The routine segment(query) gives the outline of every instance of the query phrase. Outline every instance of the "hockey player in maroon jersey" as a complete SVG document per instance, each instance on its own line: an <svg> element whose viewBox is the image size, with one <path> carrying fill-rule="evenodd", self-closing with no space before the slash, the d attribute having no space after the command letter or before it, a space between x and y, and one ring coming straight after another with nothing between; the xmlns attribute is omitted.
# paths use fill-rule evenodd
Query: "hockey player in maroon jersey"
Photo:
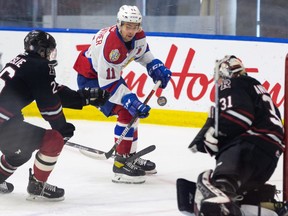
<svg viewBox="0 0 288 216"><path fill-rule="evenodd" d="M112 116L117 116L117 122L114 131L115 142L137 112L140 118L145 118L149 116L150 106L144 104L137 98L136 94L132 93L122 77L122 71L130 62L134 60L147 68L148 73L155 83L160 80L161 84L160 88L165 88L170 80L171 73L158 58L156 60L150 51L146 41L146 37L141 25L142 21L142 16L139 10L136 6L125 5L121 6L117 15L117 25L101 29L97 33L94 37L89 49L80 53L78 58L75 63L74 68L78 73L78 85L80 88L87 87L99 87L110 92L111 96L108 102L99 108L107 117ZM154 162L142 158L138 158L132 162L123 162L123 158L130 156L137 151L138 131L138 120L131 128L116 149L117 156L113 168L114 176L111 181L118 183L141 183L145 182L145 173L156 173Z"/></svg>
<svg viewBox="0 0 288 216"><path fill-rule="evenodd" d="M64 200L64 189L48 184L47 180L55 165L63 147L66 141L73 136L75 128L73 124L66 122L62 107L77 109L82 109L83 106L90 104L99 106L105 103L109 95L106 91L96 88L81 89L77 91L72 90L66 86L60 85L54 80L56 76L54 67L57 65L56 56L56 43L54 38L49 34L40 30L35 30L28 33L24 40L24 45L25 53L20 54L10 61L3 69L0 74L0 149L3 154L0 161L0 193L9 193L13 191L14 186L6 181L17 169L31 158L33 152L37 150L32 175L32 169L30 169L30 175L27 190L30 195L27 199ZM35 100L35 102L43 118L50 123L52 129L45 129L29 123L25 122L21 110Z"/></svg>
<svg viewBox="0 0 288 216"><path fill-rule="evenodd" d="M218 79L219 89L219 98L214 99L219 101L219 118L215 119L212 113L202 129L191 143L189 147L194 153L198 151L211 154L216 160L216 166L214 170L209 170L200 174L196 185L195 203L195 207L194 211L196 215L210 216L215 215L241 215L244 210L240 207L240 203L245 204L245 196L254 191L263 188L275 170L279 158L282 153L285 146L283 142L284 131L279 110L274 104L269 94L261 84L255 79L247 75L241 60L231 54L216 62L215 71L219 69L219 76L214 79ZM218 120L218 137L215 136L215 124ZM254 200L259 199L254 196ZM253 215L251 213L243 215ZM261 198L257 204L260 204Z"/></svg>

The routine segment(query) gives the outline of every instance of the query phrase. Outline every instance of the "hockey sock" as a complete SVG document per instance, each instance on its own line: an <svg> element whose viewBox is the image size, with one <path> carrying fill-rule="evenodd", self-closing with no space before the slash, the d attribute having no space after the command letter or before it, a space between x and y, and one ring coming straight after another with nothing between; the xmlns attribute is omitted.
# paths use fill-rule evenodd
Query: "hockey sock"
<svg viewBox="0 0 288 216"><path fill-rule="evenodd" d="M6 159L5 155L3 155L1 156L0 165L0 183L4 182L4 181L8 178L16 171L17 167L15 167L9 164Z"/></svg>
<svg viewBox="0 0 288 216"><path fill-rule="evenodd" d="M34 171L34 175L37 180L39 181L46 182L57 161L58 157L62 150L64 143L63 138L60 133L54 130L47 130L43 138L43 141L39 151L37 153L35 157L34 168L33 166Z"/></svg>
<svg viewBox="0 0 288 216"><path fill-rule="evenodd" d="M133 140L134 129L132 126L128 132L121 142L117 147L116 149L118 154L122 155L125 154L129 154L130 152ZM117 142L118 138L119 137L120 137L122 133L127 125L128 124L123 124L119 122L117 122L117 126L116 124L114 132L115 136L115 142Z"/></svg>

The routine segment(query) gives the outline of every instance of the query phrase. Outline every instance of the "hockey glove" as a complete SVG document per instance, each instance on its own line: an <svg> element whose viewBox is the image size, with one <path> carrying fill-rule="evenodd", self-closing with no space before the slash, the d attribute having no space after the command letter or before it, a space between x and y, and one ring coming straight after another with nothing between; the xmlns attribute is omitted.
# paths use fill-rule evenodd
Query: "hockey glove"
<svg viewBox="0 0 288 216"><path fill-rule="evenodd" d="M128 110L131 115L134 116L135 116L137 113L139 118L144 118L148 117L150 109L151 109L150 106L144 104L140 101L139 101L137 97L134 93L129 93L131 94L124 95L121 100L122 103L124 108Z"/></svg>
<svg viewBox="0 0 288 216"><path fill-rule="evenodd" d="M160 80L161 81L161 85L160 88L164 89L167 85L170 79L172 74L170 70L164 66L164 64L158 59L154 59L152 62L148 63L146 67L149 75L153 80L154 84L155 83Z"/></svg>
<svg viewBox="0 0 288 216"><path fill-rule="evenodd" d="M205 143L204 147L207 153L211 154L209 155L214 155L219 151L218 146L218 139L214 137L215 128L214 127L210 127L207 131L204 136L205 138L204 143Z"/></svg>
<svg viewBox="0 0 288 216"><path fill-rule="evenodd" d="M106 91L99 88L86 88L78 90L78 92L80 95L83 101L83 105L88 105L90 104L97 107L104 105L107 100L108 100L110 95L109 92Z"/></svg>
<svg viewBox="0 0 288 216"><path fill-rule="evenodd" d="M200 130L196 136L192 141L188 147L193 153L200 152L204 153L208 153L205 148L205 144L204 139L205 141L205 135L207 131L208 131L210 127L214 126L214 117L215 107L213 106L211 106L209 111L208 113L208 117L204 125L201 130Z"/></svg>
<svg viewBox="0 0 288 216"><path fill-rule="evenodd" d="M75 128L76 127L72 124L67 122L65 126L59 130L59 131L63 137L64 141L65 144L74 134Z"/></svg>

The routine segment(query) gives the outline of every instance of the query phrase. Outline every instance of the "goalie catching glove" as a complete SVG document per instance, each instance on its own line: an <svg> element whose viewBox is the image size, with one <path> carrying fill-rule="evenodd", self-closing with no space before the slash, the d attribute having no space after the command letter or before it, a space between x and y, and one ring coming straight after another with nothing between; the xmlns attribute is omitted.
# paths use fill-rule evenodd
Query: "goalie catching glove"
<svg viewBox="0 0 288 216"><path fill-rule="evenodd" d="M88 104L98 107L104 105L109 98L110 95L109 92L106 91L99 88L86 88L78 90L78 92L80 95L83 101L83 105L90 105Z"/></svg>

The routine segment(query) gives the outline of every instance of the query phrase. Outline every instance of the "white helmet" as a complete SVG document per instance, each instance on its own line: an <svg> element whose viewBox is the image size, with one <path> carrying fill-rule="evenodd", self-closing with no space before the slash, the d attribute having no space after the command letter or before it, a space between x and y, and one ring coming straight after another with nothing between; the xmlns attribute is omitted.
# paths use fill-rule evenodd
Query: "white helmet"
<svg viewBox="0 0 288 216"><path fill-rule="evenodd" d="M142 16L137 6L136 6L125 5L121 6L118 12L117 17L117 21L118 29L121 25L123 21L124 22L139 23L141 25L142 20Z"/></svg>
<svg viewBox="0 0 288 216"><path fill-rule="evenodd" d="M219 69L219 77L224 78L230 78L236 76L243 75L247 75L245 68L241 60L235 56L233 55L227 55L222 59L220 60L216 60L215 69L215 75L216 77L216 69ZM217 77L214 78L218 79L217 78Z"/></svg>

